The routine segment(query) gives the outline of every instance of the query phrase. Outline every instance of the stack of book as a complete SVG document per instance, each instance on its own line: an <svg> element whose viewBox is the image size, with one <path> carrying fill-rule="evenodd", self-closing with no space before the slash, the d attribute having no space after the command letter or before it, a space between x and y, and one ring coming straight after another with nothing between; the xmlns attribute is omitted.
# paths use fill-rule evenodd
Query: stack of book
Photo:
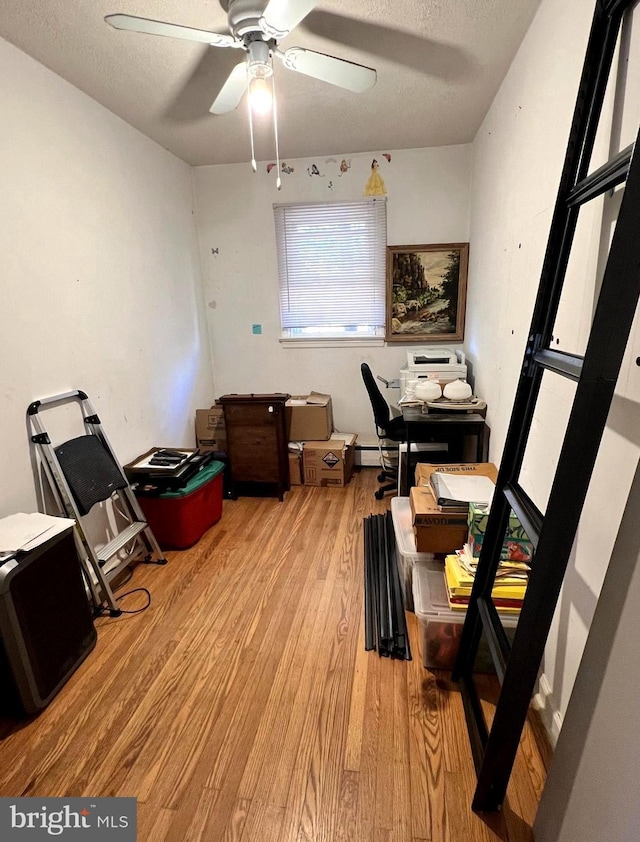
<svg viewBox="0 0 640 842"><path fill-rule="evenodd" d="M519 613L525 596L530 567L526 562L500 561L492 593L492 600L496 608L503 613ZM464 611L468 606L478 561L470 552L467 544L461 553L445 556L445 577L450 609Z"/></svg>

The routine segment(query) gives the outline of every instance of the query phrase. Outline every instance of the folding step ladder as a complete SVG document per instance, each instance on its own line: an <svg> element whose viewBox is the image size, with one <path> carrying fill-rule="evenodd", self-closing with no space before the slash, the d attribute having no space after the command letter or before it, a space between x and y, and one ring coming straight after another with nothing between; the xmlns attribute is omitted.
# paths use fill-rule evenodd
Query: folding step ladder
<svg viewBox="0 0 640 842"><path fill-rule="evenodd" d="M639 0L597 0L564 164L531 325L489 519L453 675L460 685L478 782L472 806L475 811L497 810L503 802L579 521L640 294L640 158L638 140L591 174L587 174L622 17ZM552 350L550 346L580 206L626 181L625 190L584 357ZM545 513L540 512L518 482L544 370L554 372L577 382L576 392ZM535 547L531 575L513 643L509 643L490 596L511 509L516 513ZM472 679L473 664L483 631L488 642L501 686L492 726L489 730Z"/></svg>
<svg viewBox="0 0 640 842"><path fill-rule="evenodd" d="M79 553L96 608L106 602L111 617L122 614L110 584L135 557L142 556L144 560L162 564L166 562L151 529L148 525L122 468L118 462L101 425L100 420L85 392L78 390L34 401L28 408L27 415L32 433L31 440L39 449L51 489L62 512L77 522L74 531ZM96 550L86 536L82 520L96 503L116 497L129 524L107 544ZM77 402L82 413L85 434L54 447L42 423L40 413L45 408L59 407L70 402ZM124 558L119 555L125 549Z"/></svg>

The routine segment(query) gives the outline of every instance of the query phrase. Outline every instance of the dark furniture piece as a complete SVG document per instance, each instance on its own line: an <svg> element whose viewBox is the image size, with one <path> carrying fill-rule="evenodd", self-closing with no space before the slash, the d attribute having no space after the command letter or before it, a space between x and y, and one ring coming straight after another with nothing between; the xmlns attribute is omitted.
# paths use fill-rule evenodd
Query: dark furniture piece
<svg viewBox="0 0 640 842"><path fill-rule="evenodd" d="M404 428L404 439L407 443L407 457L406 468L401 477L401 493L404 497L409 494L411 465L410 455L412 442L423 442L434 441L447 443L448 447L447 462L454 463L465 461L463 448L465 436L476 436L475 462L484 462L487 458L487 427L484 419L480 414L462 412L452 413L424 412L417 406L407 406L402 409L402 421Z"/></svg>
<svg viewBox="0 0 640 842"><path fill-rule="evenodd" d="M272 489L276 491L280 501L290 487L288 449L285 416L285 403L290 398L288 394L277 393L273 394L228 394L219 398L224 410L230 470L231 497L235 499L241 493L249 495L263 493Z"/></svg>
<svg viewBox="0 0 640 842"><path fill-rule="evenodd" d="M3 713L36 713L49 703L95 646L96 635L72 529L68 528L31 551L14 554L0 562L0 684L2 688L0 707Z"/></svg>
<svg viewBox="0 0 640 842"><path fill-rule="evenodd" d="M477 784L472 806L477 811L498 810L503 803L567 567L573 555L574 542L640 296L640 262L637 257L640 222L640 138L593 170L592 155L608 84L617 75L616 45L625 14L631 13L638 0L602 0L596 3L540 280L497 481L453 675L459 683L477 775ZM584 356L559 351L554 341L556 322L581 207L625 183ZM544 373L565 377L577 383L554 476L549 478L550 493L543 513L520 482ZM515 512L536 550L513 643L507 638L491 595L510 511ZM481 640L487 640L502 688L489 723L473 678L473 665ZM596 804L606 802L596 780L592 796ZM631 687L620 686L620 695L634 693ZM599 682L603 668L596 668L593 680ZM586 728L594 709L582 718ZM569 770L577 768L571 760Z"/></svg>
<svg viewBox="0 0 640 842"><path fill-rule="evenodd" d="M384 485L375 492L376 499L382 499L386 491L396 491L399 466L400 462L398 445L406 440L406 427L402 417L391 418L390 409L377 384L368 364L361 363L361 373L372 406L378 441L380 456L381 472L378 476L378 481L383 482L387 479L392 481ZM390 458L389 453L395 453L394 460Z"/></svg>

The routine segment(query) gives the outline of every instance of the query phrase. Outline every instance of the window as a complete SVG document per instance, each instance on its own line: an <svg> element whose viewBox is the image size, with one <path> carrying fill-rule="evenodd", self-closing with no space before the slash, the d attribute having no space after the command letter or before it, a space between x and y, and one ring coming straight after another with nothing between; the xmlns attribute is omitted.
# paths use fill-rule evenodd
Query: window
<svg viewBox="0 0 640 842"><path fill-rule="evenodd" d="M280 308L283 337L295 339L332 338L361 338L384 336L385 312L386 230L386 199L377 198L347 202L274 205L280 296Z"/></svg>

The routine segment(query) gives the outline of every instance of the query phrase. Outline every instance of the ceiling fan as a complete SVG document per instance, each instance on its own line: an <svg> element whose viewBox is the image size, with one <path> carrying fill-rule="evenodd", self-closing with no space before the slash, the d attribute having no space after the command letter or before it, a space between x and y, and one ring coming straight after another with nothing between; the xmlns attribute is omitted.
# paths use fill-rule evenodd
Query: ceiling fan
<svg viewBox="0 0 640 842"><path fill-rule="evenodd" d="M250 98L260 98L266 81L273 73L272 56L278 58L286 68L357 93L366 91L376 83L376 70L328 55L297 47L291 47L281 52L277 43L299 24L317 4L317 0L269 0L265 8L259 0L228 0L228 25L231 34L222 34L124 14L113 14L105 17L106 22L115 28L206 43L211 46L243 49L246 53L246 59L234 67L209 110L215 114L223 114L236 109L248 88Z"/></svg>

